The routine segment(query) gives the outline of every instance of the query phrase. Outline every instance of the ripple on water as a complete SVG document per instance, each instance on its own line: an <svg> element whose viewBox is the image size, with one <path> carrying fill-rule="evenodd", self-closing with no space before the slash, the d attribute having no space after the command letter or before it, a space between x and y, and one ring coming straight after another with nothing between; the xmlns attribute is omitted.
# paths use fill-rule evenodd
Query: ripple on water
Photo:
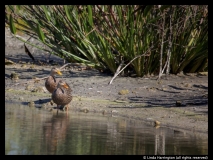
<svg viewBox="0 0 213 160"><path fill-rule="evenodd" d="M157 129L151 125L139 121L135 121L123 118L116 117L116 118L111 117L97 113L93 113L71 112L67 113L61 111L57 113L48 111L44 109L31 109L26 105L21 105L10 103L5 103L5 155L22 154L26 155L30 154L34 155L43 154L64 155L62 154L93 154L104 155L108 154L151 155L159 154L166 155L208 155L208 139L201 136L188 134L188 133L161 127Z"/></svg>

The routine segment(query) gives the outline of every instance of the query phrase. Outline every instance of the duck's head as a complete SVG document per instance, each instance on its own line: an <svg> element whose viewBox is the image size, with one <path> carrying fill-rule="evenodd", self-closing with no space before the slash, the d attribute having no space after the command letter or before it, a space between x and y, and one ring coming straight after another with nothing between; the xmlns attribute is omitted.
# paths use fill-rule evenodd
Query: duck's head
<svg viewBox="0 0 213 160"><path fill-rule="evenodd" d="M58 82L58 83L57 87L60 88L62 87L68 89L69 87L67 83L61 80Z"/></svg>
<svg viewBox="0 0 213 160"><path fill-rule="evenodd" d="M50 75L56 75L54 74L62 75L61 71L60 70L60 69L53 67L51 70Z"/></svg>

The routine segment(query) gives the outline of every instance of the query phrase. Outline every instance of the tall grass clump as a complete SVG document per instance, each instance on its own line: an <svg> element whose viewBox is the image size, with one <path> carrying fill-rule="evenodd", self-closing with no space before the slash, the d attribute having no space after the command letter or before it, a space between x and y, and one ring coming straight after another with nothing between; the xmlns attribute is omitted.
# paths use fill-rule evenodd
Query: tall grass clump
<svg viewBox="0 0 213 160"><path fill-rule="evenodd" d="M77 5L73 6L61 5L53 5L49 6L39 5L28 5L24 6L6 6L5 13L6 11L5 21L10 27L12 33L16 36L16 29L37 39L50 48L49 52L65 59L69 62L75 62L82 63L95 68L103 70L108 70L112 73L115 73L117 69L121 64L125 65L135 58L135 59L125 70L125 72L131 71L141 77L146 74L165 73L178 73L182 71L187 72L196 72L208 70L208 6L186 6L182 5L178 6L168 5L163 6L157 5L103 5L85 6ZM34 46L46 51L48 50L34 45ZM16 37L25 42L21 37Z"/></svg>

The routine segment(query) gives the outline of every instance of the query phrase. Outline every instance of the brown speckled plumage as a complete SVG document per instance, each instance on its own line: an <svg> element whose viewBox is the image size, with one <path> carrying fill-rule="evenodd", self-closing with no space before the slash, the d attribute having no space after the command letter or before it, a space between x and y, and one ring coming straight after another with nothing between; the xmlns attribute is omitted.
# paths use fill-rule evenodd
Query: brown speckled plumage
<svg viewBox="0 0 213 160"><path fill-rule="evenodd" d="M57 108L60 105L64 106L69 104L71 102L72 98L71 91L72 91L69 85L65 82L61 80L58 83L57 88L52 94L52 98L53 102L57 104Z"/></svg>
<svg viewBox="0 0 213 160"><path fill-rule="evenodd" d="M53 93L53 92L57 87L57 83L58 85L59 80L54 77L55 73L56 74L62 75L61 74L60 70L56 68L52 68L51 73L50 71L50 76L46 79L45 84L46 89L51 93Z"/></svg>

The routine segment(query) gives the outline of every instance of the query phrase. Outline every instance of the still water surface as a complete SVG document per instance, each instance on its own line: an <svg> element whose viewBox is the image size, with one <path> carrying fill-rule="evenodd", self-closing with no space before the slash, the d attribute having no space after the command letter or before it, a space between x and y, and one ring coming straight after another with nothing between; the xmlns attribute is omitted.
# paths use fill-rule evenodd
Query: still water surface
<svg viewBox="0 0 213 160"><path fill-rule="evenodd" d="M89 113L71 112L67 115L66 112L60 112L58 113L36 108L31 108L27 106L5 103L5 155L40 155L38 154L46 155L85 155L89 154L98 155L107 155L111 154L115 155L119 155L123 154L128 155L201 155L208 155L208 139L203 138L195 135L189 135L185 133L161 127L157 129L150 125L140 122L122 118L105 116L100 114Z"/></svg>

